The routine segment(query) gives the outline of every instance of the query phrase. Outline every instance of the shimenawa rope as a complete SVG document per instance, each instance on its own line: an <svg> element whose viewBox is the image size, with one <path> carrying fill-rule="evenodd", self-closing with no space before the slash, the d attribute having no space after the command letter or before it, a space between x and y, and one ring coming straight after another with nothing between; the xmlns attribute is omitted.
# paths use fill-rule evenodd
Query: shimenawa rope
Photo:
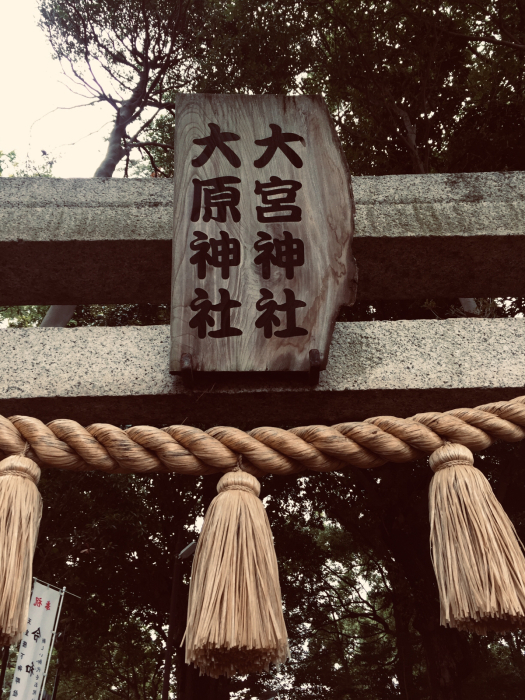
<svg viewBox="0 0 525 700"><path fill-rule="evenodd" d="M187 630L188 660L210 675L265 669L269 663L281 663L289 654L280 604L280 591L272 538L254 474L289 474L304 470L335 471L350 465L367 469L391 462L406 462L432 452L431 465L436 470L430 490L432 556L440 591L442 623L482 633L489 629L513 629L525 623L525 560L512 526L482 474L473 468L471 450L482 450L498 439L514 443L525 438L525 396L511 400L440 413L422 413L407 419L385 416L331 426L309 426L285 430L263 426L247 433L232 427L215 427L205 432L188 426L171 426L162 430L140 425L124 431L108 424L95 424L84 428L74 421L56 420L46 425L37 419L19 416L6 419L0 416L0 449L9 456L0 463L0 470L38 470L38 465L74 470L147 473L169 470L193 475L226 472L219 483L219 494L209 509L195 559ZM12 604L15 590L25 591L42 506L32 496L21 509L23 481L36 490L32 479L9 476L0 479L0 510L6 532L14 521L13 537L4 538L4 552L16 552L0 560L1 578L9 584L0 597L0 631L6 641L18 638L22 616L21 603ZM9 558L25 563L10 570ZM245 471L237 471L241 457ZM19 455L27 449L29 445L28 458Z"/></svg>
<svg viewBox="0 0 525 700"><path fill-rule="evenodd" d="M145 426L135 426L125 430L109 424L94 424L85 428L74 421L61 419L50 422L47 426L36 418L17 416L7 419L0 415L0 456L20 453L26 441L30 444L28 456L41 466L77 471L98 470L110 473L128 473L177 472L194 476L234 470L239 455L243 456L245 470L257 476L267 473L287 475L306 470L321 472L342 470L348 466L371 468L390 462L407 462L430 454L447 441L462 444L474 452L486 449L495 441L516 442L525 439L525 395L511 400L486 404L473 409L461 408L441 413L435 412L421 413L407 419L390 416L379 416L360 422L341 423L333 426L314 425L287 430L271 427L261 427L247 432L231 427L216 426L205 431L187 425L176 425L161 429Z"/></svg>

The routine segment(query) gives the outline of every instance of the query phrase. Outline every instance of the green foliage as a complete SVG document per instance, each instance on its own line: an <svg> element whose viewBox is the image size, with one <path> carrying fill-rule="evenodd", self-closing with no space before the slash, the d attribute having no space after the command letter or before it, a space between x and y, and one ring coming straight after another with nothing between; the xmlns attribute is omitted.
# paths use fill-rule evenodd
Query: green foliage
<svg viewBox="0 0 525 700"><path fill-rule="evenodd" d="M293 689L289 696L298 700L311 697L338 698L394 698L399 696L399 676L408 670L416 676L413 682L420 690L425 686L421 646L413 629L405 631L418 657L418 668L401 669L396 646L401 635L396 626L395 612L399 614L398 606L394 606L395 594L390 585L383 563L371 558L371 552L363 547L362 541L337 521L326 520L326 513L317 528L298 514L295 518L274 527L279 544L279 559L284 562L285 600L291 632L293 652ZM317 506L317 498L310 500L309 493L319 487L305 479L300 504L307 509ZM347 477L337 478L337 488L351 501L351 486ZM335 484L328 484L328 489L331 495ZM275 497L281 509L280 497L276 493Z"/></svg>
<svg viewBox="0 0 525 700"><path fill-rule="evenodd" d="M153 700L160 698L161 674L161 665L156 642L145 629L133 621L122 621L109 629L107 637L97 640L96 654L86 653L84 649L79 649L78 668L67 674L62 674L58 686L57 700L109 700L116 698L127 700L146 698ZM58 656L55 652L49 671L46 686L49 693L52 691L57 669ZM64 648L59 639L58 644Z"/></svg>
<svg viewBox="0 0 525 700"><path fill-rule="evenodd" d="M158 61L167 56L170 69L176 69L184 59L182 52L186 45L188 37L181 33L179 24L191 5L188 1L160 0L40 0L39 5L41 17L40 26L48 36L56 58L68 62L79 78L90 73L89 61L110 73L113 79L122 86L128 85L130 80L147 62L147 53L151 50ZM139 47L147 52L142 53Z"/></svg>
<svg viewBox="0 0 525 700"><path fill-rule="evenodd" d="M127 305L78 305L74 314L67 327L94 326L160 325L169 323L169 305L137 304ZM49 306L34 306L14 306L10 307L0 306L0 326L15 328L38 327L46 315Z"/></svg>
<svg viewBox="0 0 525 700"><path fill-rule="evenodd" d="M40 486L45 508L35 559L35 575L45 581L65 587L81 599L66 596L61 625L62 636L58 646L63 683L59 698L104 698L108 697L152 699L159 697L163 665L174 555L195 538L194 523L202 511L202 493L198 481L175 475L158 474L150 477L54 472L45 471ZM182 565L179 596L182 604L186 593L190 561Z"/></svg>
<svg viewBox="0 0 525 700"><path fill-rule="evenodd" d="M4 176L5 171L9 177L43 177L48 178L53 177L53 167L57 160L42 149L39 163L27 158L23 166L18 163L15 150L7 153L0 151L0 177Z"/></svg>
<svg viewBox="0 0 525 700"><path fill-rule="evenodd" d="M43 319L49 307L40 305L32 305L30 306L0 306L0 327L21 328L34 327L39 325Z"/></svg>
<svg viewBox="0 0 525 700"><path fill-rule="evenodd" d="M3 174L5 169L16 166L16 155L15 151L6 152L0 151L0 176L4 175Z"/></svg>
<svg viewBox="0 0 525 700"><path fill-rule="evenodd" d="M156 305L152 304L131 304L127 305L99 305L77 306L75 314L69 323L67 327L84 326L113 326L158 325L168 324L170 310L167 304Z"/></svg>
<svg viewBox="0 0 525 700"><path fill-rule="evenodd" d="M317 50L312 70L303 83L306 92L324 92L334 115L353 171L357 174L383 174L387 172L426 172L438 169L445 139L460 109L469 72L469 53L461 42L452 40L430 27L425 27L419 4L411 3L411 12L403 13L397 2L371 4L353 0L342 0L332 3L316 2L316 26Z"/></svg>

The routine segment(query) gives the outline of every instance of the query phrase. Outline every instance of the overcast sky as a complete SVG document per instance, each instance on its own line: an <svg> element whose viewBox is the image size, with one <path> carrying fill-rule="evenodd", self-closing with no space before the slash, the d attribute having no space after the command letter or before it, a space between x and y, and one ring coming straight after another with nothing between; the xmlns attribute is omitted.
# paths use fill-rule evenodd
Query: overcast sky
<svg viewBox="0 0 525 700"><path fill-rule="evenodd" d="M44 33L37 27L38 13L36 0L0 0L0 97L2 108L0 112L0 151L16 151L19 161L23 162L27 154L34 159L38 159L42 149L51 153L58 159L53 173L58 177L92 177L106 150L104 138L108 136L113 113L110 107L105 105L75 109L63 109L47 114L58 107L73 107L84 102L80 97L71 93L67 86L73 87L62 74L59 63L53 60L51 50Z"/></svg>

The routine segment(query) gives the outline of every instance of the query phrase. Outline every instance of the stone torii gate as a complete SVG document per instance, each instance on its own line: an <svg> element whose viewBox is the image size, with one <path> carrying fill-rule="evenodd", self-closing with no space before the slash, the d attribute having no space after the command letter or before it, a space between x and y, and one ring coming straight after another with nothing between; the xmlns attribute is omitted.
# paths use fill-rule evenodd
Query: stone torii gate
<svg viewBox="0 0 525 700"><path fill-rule="evenodd" d="M325 423L362 419L382 412L404 417L423 410L443 410L511 398L522 392L525 384L525 325L521 319L463 319L337 324L332 341L328 366L316 388L280 379L251 380L240 385L222 381L208 388L205 401L184 387L180 378L169 375L169 326L57 329L5 329L0 335L0 413L34 415L45 421L66 416L85 424L95 419L115 423L208 423L225 422L247 428L262 425ZM170 297L173 183L165 180L57 179L0 179L0 304L166 303ZM353 245L359 268L358 299L364 300L525 295L525 278L522 267L525 251L525 174L505 173L355 177L356 229Z"/></svg>
<svg viewBox="0 0 525 700"><path fill-rule="evenodd" d="M438 411L517 397L525 385L525 325L522 319L463 318L446 320L349 323L336 324L327 365L317 386L275 377L244 378L241 384L224 378L194 392L169 373L169 326L58 329L52 328L4 329L0 336L0 414L37 416L43 422L66 417L85 425L94 420L116 424L228 424L243 427L341 423L384 413L404 417L420 411ZM166 303L170 297L173 186L170 180L96 180L0 179L0 305L71 304ZM353 247L360 273L358 299L365 301L442 297L525 296L525 279L521 267L525 246L524 210L525 175L519 172L452 175L417 175L353 178L357 221Z"/></svg>

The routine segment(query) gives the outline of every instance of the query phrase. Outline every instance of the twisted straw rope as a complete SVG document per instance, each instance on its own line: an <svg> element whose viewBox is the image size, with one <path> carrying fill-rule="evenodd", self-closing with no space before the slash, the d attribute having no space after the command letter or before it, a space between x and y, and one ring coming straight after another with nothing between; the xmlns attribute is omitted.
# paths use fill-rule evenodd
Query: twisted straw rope
<svg viewBox="0 0 525 700"><path fill-rule="evenodd" d="M361 422L347 422L332 426L314 425L287 430L271 427L261 427L247 432L231 427L213 427L206 431L183 425L176 425L161 429L147 426L135 426L124 430L109 424L94 424L85 428L74 421L62 419L52 421L47 426L36 418L16 416L7 419L0 415L0 457L21 453L27 441L30 446L27 456L41 466L76 471L98 470L110 473L133 473L174 472L191 475L203 475L234 470L240 454L243 460L243 469L257 475L268 473L286 475L308 470L318 472L342 470L349 465L361 468L373 468L389 462L408 462L431 453L447 441L463 444L473 451L483 450L495 441L516 442L525 439L525 395L511 400L486 404L473 409L462 408L444 412L421 413L407 419L388 416L373 417Z"/></svg>

